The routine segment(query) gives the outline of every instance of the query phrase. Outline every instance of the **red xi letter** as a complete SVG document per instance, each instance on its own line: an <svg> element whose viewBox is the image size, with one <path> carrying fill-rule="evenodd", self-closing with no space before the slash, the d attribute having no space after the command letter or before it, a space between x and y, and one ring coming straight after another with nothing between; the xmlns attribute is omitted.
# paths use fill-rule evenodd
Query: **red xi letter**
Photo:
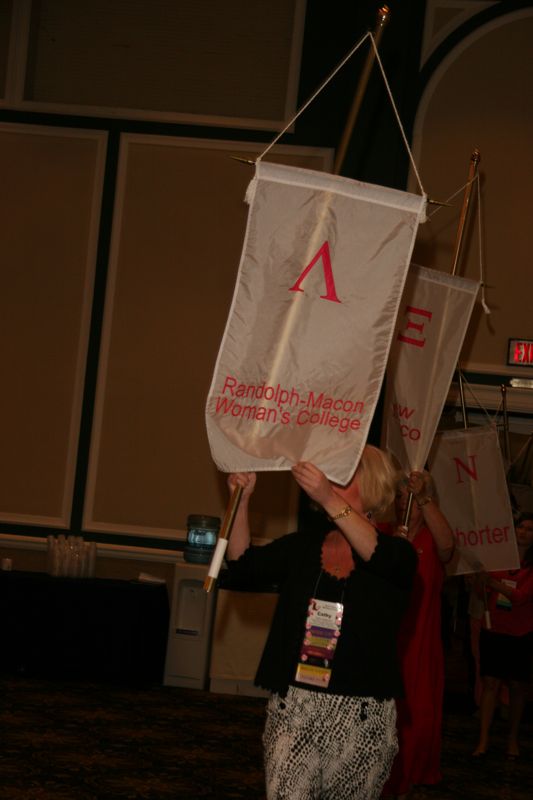
<svg viewBox="0 0 533 800"><path fill-rule="evenodd" d="M397 337L399 341L419 347L424 347L425 343L425 338L413 338L413 336L407 336L399 333ZM432 312L424 309L417 308L410 306L406 306L406 314L408 314L424 317L431 321L432 316ZM415 322L411 319L408 319L406 331L411 330L417 331L419 334L423 334L424 322Z"/></svg>

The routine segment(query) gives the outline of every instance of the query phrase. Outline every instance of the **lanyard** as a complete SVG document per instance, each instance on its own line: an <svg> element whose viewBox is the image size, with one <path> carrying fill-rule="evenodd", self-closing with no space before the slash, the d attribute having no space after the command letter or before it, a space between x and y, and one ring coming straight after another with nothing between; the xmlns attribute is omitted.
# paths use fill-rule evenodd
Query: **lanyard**
<svg viewBox="0 0 533 800"><path fill-rule="evenodd" d="M305 631L295 675L296 682L308 685L327 688L331 678L333 661L338 640L340 636L344 609L344 597L346 585L346 579L344 580L340 602L327 601L316 597L318 588L323 573L322 569L314 587L313 596L309 601L305 626Z"/></svg>

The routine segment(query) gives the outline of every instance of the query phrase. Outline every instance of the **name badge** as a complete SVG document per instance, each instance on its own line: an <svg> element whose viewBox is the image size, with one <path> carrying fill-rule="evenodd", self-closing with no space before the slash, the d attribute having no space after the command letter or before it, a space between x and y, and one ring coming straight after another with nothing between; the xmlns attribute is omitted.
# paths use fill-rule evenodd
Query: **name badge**
<svg viewBox="0 0 533 800"><path fill-rule="evenodd" d="M496 605L499 609L508 611L512 610L512 604L511 600L502 593L498 593L496 600ZM501 582L505 585L514 590L517 586L517 582L512 580L504 579Z"/></svg>
<svg viewBox="0 0 533 800"><path fill-rule="evenodd" d="M300 651L299 660L296 671L295 680L300 683L327 688L331 677L333 660L337 643L340 633L343 615L343 604L312 598L309 602L304 638Z"/></svg>

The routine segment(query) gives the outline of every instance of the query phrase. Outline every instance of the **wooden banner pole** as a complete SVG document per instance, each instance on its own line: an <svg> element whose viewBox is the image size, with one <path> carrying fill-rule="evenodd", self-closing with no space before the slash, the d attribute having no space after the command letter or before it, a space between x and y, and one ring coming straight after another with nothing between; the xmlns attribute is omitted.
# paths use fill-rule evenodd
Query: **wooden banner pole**
<svg viewBox="0 0 533 800"><path fill-rule="evenodd" d="M234 489L228 505L226 511L223 522L211 561L207 576L205 578L203 587L206 592L210 592L213 588L217 579L236 515L242 494L242 486L238 485Z"/></svg>
<svg viewBox="0 0 533 800"><path fill-rule="evenodd" d="M464 235L470 207L470 202L473 185L481 158L479 149L475 148L471 155L467 184L465 189L459 223L456 238L452 263L451 275L455 277L461 254L464 241ZM468 428L467 412L464 393L464 384L462 375L458 367L458 378L461 408L464 429Z"/></svg>
<svg viewBox="0 0 533 800"><path fill-rule="evenodd" d="M359 113L375 59L375 50L371 47L361 74L354 97L336 153L333 170L333 174L339 175L345 158L349 142L351 138L357 117ZM376 26L373 36L377 48L381 39L384 29L390 18L390 10L386 5L379 8Z"/></svg>
<svg viewBox="0 0 533 800"><path fill-rule="evenodd" d="M467 183L465 190L455 245L451 274L455 277L462 250L464 236L470 205L471 194L474 181L476 177L480 160L480 152L476 147L471 155L470 166Z"/></svg>

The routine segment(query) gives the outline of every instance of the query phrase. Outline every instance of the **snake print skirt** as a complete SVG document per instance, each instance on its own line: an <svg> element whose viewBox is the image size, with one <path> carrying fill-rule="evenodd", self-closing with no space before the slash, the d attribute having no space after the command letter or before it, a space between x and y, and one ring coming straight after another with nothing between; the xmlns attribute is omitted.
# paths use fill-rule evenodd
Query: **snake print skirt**
<svg viewBox="0 0 533 800"><path fill-rule="evenodd" d="M267 707L267 717L263 738L267 800L373 800L379 798L398 748L396 733L396 709L394 700L379 701L374 699L327 694L289 686L287 697L272 694Z"/></svg>

